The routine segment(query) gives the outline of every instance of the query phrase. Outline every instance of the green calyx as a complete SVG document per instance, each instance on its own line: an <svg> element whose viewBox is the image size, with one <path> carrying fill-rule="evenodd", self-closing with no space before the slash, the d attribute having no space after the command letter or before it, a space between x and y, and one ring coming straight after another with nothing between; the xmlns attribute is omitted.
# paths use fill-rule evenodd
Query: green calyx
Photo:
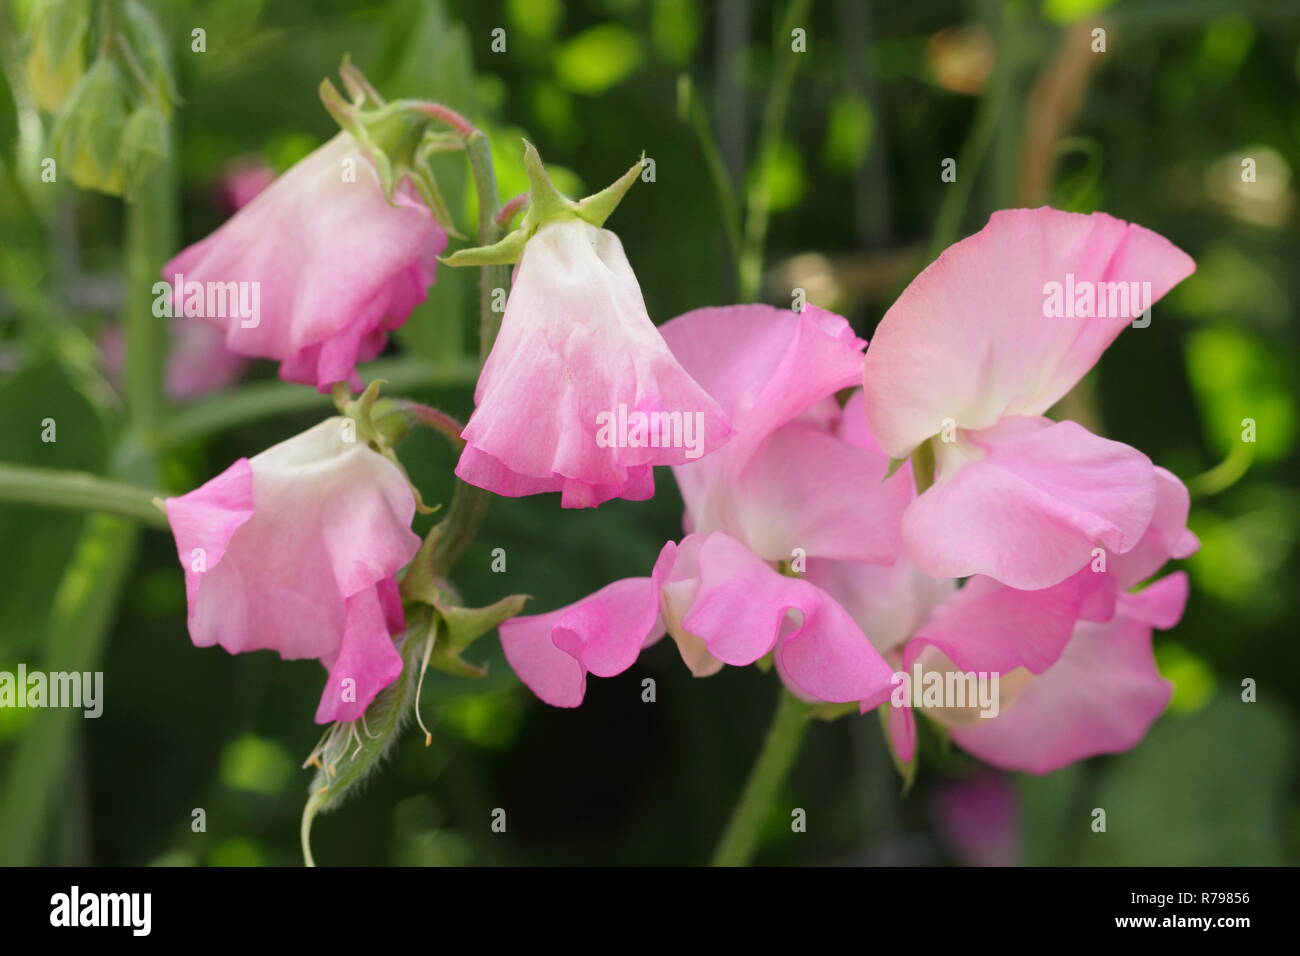
<svg viewBox="0 0 1300 956"><path fill-rule="evenodd" d="M518 227L495 244L460 250L441 261L452 266L473 266L513 264L519 261L525 245L542 225L559 221L579 219L597 227L602 226L637 179L643 166L644 155L621 177L605 189L577 201L571 200L558 191L546 173L541 157L531 143L524 141L524 167L530 183L526 211Z"/></svg>
<svg viewBox="0 0 1300 956"><path fill-rule="evenodd" d="M329 78L323 79L318 90L323 104L340 127L354 139L376 171L389 202L393 204L397 189L404 179L409 179L441 228L451 236L460 237L448 207L439 189L428 159L435 153L465 148L460 137L434 129L435 120L411 100L385 101L346 55L339 72L351 99L345 99Z"/></svg>
<svg viewBox="0 0 1300 956"><path fill-rule="evenodd" d="M432 612L426 629L430 644L426 666L460 677L479 679L487 675L484 669L465 660L461 655L477 639L495 629L504 621L519 614L529 597L525 595L510 595L486 607L470 608L461 606L461 600L455 589L443 575L437 561L438 544L444 528L441 524L432 528L400 581L400 593L405 604L426 605Z"/></svg>

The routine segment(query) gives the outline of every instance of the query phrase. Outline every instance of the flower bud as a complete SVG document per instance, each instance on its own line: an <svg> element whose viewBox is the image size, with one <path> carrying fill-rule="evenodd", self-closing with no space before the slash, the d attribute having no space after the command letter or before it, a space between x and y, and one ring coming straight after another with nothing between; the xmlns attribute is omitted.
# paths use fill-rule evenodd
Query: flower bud
<svg viewBox="0 0 1300 956"><path fill-rule="evenodd" d="M139 65L150 96L159 104L163 118L170 119L172 105L179 98L170 66L166 41L152 14L139 0L128 0L124 5L119 42L124 43Z"/></svg>
<svg viewBox="0 0 1300 956"><path fill-rule="evenodd" d="M82 77L85 69L84 43L89 25L89 5L82 0L41 0L33 10L29 27L32 43L26 63L27 81L39 107L56 113Z"/></svg>
<svg viewBox="0 0 1300 956"><path fill-rule="evenodd" d="M79 187L119 195L123 193L124 169L121 153L128 108L128 86L118 67L108 58L100 57L84 75L64 104L55 122L53 133L53 147L60 164Z"/></svg>
<svg viewBox="0 0 1300 956"><path fill-rule="evenodd" d="M121 163L123 168L125 197L132 202L148 182L166 162L170 149L167 122L162 110L155 102L149 101L140 104L131 114L125 125L121 142Z"/></svg>

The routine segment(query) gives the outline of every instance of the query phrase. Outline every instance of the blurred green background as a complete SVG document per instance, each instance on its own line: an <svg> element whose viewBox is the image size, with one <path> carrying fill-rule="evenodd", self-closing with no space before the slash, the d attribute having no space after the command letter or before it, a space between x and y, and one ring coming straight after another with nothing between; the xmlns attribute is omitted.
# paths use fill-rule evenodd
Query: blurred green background
<svg viewBox="0 0 1300 956"><path fill-rule="evenodd" d="M601 188L644 152L656 161L656 182L635 187L613 218L656 321L741 295L710 151L742 206L750 196L771 209L760 299L787 306L793 286L869 333L895 296L941 247L980 227L991 210L1024 204L1107 212L1159 231L1195 257L1199 271L1156 307L1150 328L1126 332L1066 404L1069 415L1139 448L1195 487L1191 524L1205 546L1188 562L1193 594L1183 623L1155 639L1161 670L1177 687L1171 708L1137 749L1037 778L1016 774L1006 858L1048 864L1276 864L1300 859L1300 813L1295 742L1300 666L1293 610L1297 589L1297 304L1300 294L1295 171L1300 170L1300 6L1293 2L1043 0L905 3L817 0L797 23L808 39L791 81L789 115L763 140L772 90L781 88L784 4L722 0L275 2L149 2L174 50L181 245L202 238L223 219L213 191L232 158L254 155L281 172L335 131L316 93L347 51L384 95L441 99L492 132L504 199L524 190L519 138L534 141L570 195ZM324 677L320 665L190 646L183 583L169 535L146 531L135 558L113 554L83 582L66 579L90 520L78 514L0 504L0 671L48 661L52 608L103 586L105 713L74 724L67 768L51 767L45 796L15 770L20 742L38 739L49 712L0 709L0 832L26 831L32 845L16 863L296 864L308 773L298 768L320 732L311 719ZM481 683L430 674L421 705L434 745L409 732L386 768L340 810L316 821L314 856L324 864L698 863L708 858L753 759L776 697L775 677L749 668L694 681L665 641L619 678L590 680L585 705L571 713L542 705L514 679L491 635L467 654L491 669ZM6 90L0 116L0 460L105 473L120 435L121 400L102 372L97 343L124 296L121 202L34 179L30 158L45 155L50 123L17 96L30 2L1 2ZM977 765L923 738L922 775L904 798L872 717L814 726L781 803L808 811L807 833L791 834L788 809L775 810L758 862L925 864L969 861L941 808ZM655 500L563 513L555 496L498 501L455 578L469 604L528 592L533 613L562 606L617 578L647 573L663 541L680 534L681 500L664 470ZM160 484L181 492L320 419L325 403L178 442L163 461ZM445 369L475 347L475 275L442 268L433 292L390 347ZM434 436L418 434L401 455L430 501L447 500L452 456ZM466 233L474 221L458 156L439 158L439 178ZM470 387L410 392L463 418L472 410ZM1256 419L1258 442L1246 449L1238 438L1243 417ZM39 421L57 418L59 442L41 443ZM1107 808L1108 833L1090 832L1091 808ZM491 549L506 548L508 572L490 573ZM940 162L957 159L958 182L940 182ZM641 703L643 677L657 680L657 704ZM1241 182L1241 158L1257 160L1257 182ZM1240 702L1244 678L1258 682L1258 702ZM507 810L507 833L490 831L493 809ZM206 30L206 53L190 52L193 28ZM1093 29L1106 29L1106 53L1092 52ZM191 830L193 809L206 810L206 833ZM493 29L505 29L506 51L491 51ZM274 377L265 361L248 378Z"/></svg>

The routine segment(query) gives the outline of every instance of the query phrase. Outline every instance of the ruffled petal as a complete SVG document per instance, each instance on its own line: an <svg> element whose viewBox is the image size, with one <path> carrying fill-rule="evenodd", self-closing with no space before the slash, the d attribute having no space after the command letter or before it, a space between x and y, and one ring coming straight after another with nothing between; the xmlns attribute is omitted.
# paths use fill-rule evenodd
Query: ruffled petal
<svg viewBox="0 0 1300 956"><path fill-rule="evenodd" d="M647 314L640 289L616 235L576 219L542 227L524 249L499 335L478 382L475 411L463 433L468 448L457 473L465 480L504 494L532 493L529 479L550 484L545 490L565 490L565 507L594 505L610 497L646 496L652 485L651 466L685 463L709 454L729 438L732 429L720 408L677 362ZM592 486L588 495L572 485Z"/></svg>
<svg viewBox="0 0 1300 956"><path fill-rule="evenodd" d="M499 629L503 650L515 674L544 702L558 707L576 707L583 701L588 671L602 677L614 676L632 666L643 647L660 637L658 582L652 576L619 580L571 605L546 614L515 617L501 623Z"/></svg>
<svg viewBox="0 0 1300 956"><path fill-rule="evenodd" d="M342 132L285 173L211 235L183 250L165 266L162 278L172 284L180 274L184 283L240 283L246 297L257 292L257 316L229 308L208 310L205 293L200 316L224 331L226 347L237 353L281 360L281 377L326 389L335 381L354 381L355 362L372 357L382 346L385 331L401 324L434 279L437 257L446 245L446 236L408 183L402 184L390 205L371 165L350 135ZM183 308L190 297L183 289L176 304Z"/></svg>
<svg viewBox="0 0 1300 956"><path fill-rule="evenodd" d="M1096 546L1121 555L1135 546L1148 527L1155 509L1155 473L1150 460L1133 448L1094 435L1073 422L1053 423L1046 419L1008 418L994 428L973 434L968 441L940 445L939 480L911 504L903 518L903 540L913 561L925 572L942 578L984 574L1016 588L1033 589L1055 585L1088 563Z"/></svg>
<svg viewBox="0 0 1300 956"><path fill-rule="evenodd" d="M402 660L393 642L384 604L377 586L355 594L346 600L346 617L342 643L334 661L323 661L330 671L315 717L315 723L359 720L377 694L398 678L402 669Z"/></svg>
<svg viewBox="0 0 1300 956"><path fill-rule="evenodd" d="M1043 774L1096 754L1122 752L1136 745L1168 704L1172 686L1158 675L1152 653L1150 627L1135 618L1119 616L1107 624L1081 623L1062 656L1052 667L1026 685L1015 701L993 718L976 720L951 728L952 738L965 749L986 762L1005 768Z"/></svg>
<svg viewBox="0 0 1300 956"><path fill-rule="evenodd" d="M905 458L919 443L942 430L944 418L964 429L986 429L1006 415L1040 415L1065 394L1095 363L1102 352L1131 320L1194 270L1192 259L1165 239L1148 230L1098 212L1087 216L1045 208L996 211L983 230L949 247L912 282L879 323L865 362L866 409L874 432L891 457ZM1103 287L1092 311L1100 314L1103 299L1109 316L1047 315L1049 282L1083 289L1083 284L1114 283L1115 301L1111 308L1111 287ZM1138 302L1118 300L1137 282ZM1142 296L1143 283L1149 283L1149 297Z"/></svg>

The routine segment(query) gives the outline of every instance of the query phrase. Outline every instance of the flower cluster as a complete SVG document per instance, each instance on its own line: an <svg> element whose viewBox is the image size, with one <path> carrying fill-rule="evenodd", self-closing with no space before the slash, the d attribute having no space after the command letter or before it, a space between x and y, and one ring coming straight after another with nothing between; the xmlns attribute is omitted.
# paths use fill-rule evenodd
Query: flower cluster
<svg viewBox="0 0 1300 956"><path fill-rule="evenodd" d="M1136 450L1042 414L1073 387L1146 303L1137 301L1107 319L1046 317L1044 287L1067 274L1095 283L1149 283L1157 299L1193 270L1191 259L1155 233L1101 214L1081 215L1046 209L999 212L981 232L953 246L913 282L882 320L869 349L841 318L810 307L800 315L757 305L697 310L666 323L661 331L674 356L720 405L737 433L718 454L672 468L686 504L684 539L666 544L649 576L616 582L567 608L505 622L500 629L507 658L523 681L548 704L573 707L582 701L587 673L607 677L629 668L644 647L668 633L697 677L769 657L791 693L815 703L856 703L863 712L885 705L894 753L906 763L915 755L917 705L967 750L998 766L1044 772L1088 756L1133 747L1168 701L1169 687L1156 672L1151 651L1152 628L1171 628L1181 615L1188 585L1179 571L1134 591L1172 558L1187 557L1198 545L1186 526L1189 496L1180 481ZM962 675L997 677L993 706L899 691L913 676L938 688L962 687Z"/></svg>
<svg viewBox="0 0 1300 956"><path fill-rule="evenodd" d="M653 496L655 465L670 466L685 501L684 535L666 542L647 576L616 581L568 607L502 621L519 609L458 609L437 561L444 525L422 542L410 527L420 502L374 414L375 383L356 402L357 363L374 357L427 291L447 238L427 184L375 146L387 124L443 111L383 105L369 118L326 97L346 129L260 193L214 234L180 253L166 268L196 283L256 283L260 315L204 315L234 352L279 360L281 377L345 396L335 416L165 503L188 585L190 632L195 644L319 659L329 672L316 720L355 722L405 668L400 639L417 604L421 621L442 620L440 655L498 623L505 656L520 679L549 705L580 705L588 679L626 672L647 646L667 635L694 676L752 663L773 667L790 692L827 715L880 709L897 760L915 761L918 711L969 752L996 766L1039 772L1134 745L1167 704L1170 690L1153 665L1151 632L1177 623L1188 593L1182 571L1152 580L1164 565L1195 550L1184 485L1137 450L1045 414L1082 379L1120 332L1194 269L1190 258L1156 233L1109 217L1040 209L997 212L982 231L954 245L915 279L881 321L869 347L844 318L812 306L794 312L756 304L696 309L656 328L618 237L602 225L641 167L589 198L574 203L555 191L531 145L525 151L531 187L522 225L496 243L455 253L448 265L516 265L499 332L477 382L475 412L464 429L430 408L410 420L439 427L458 444L461 486L513 497L558 491L563 508ZM452 120L467 149L474 135Z"/></svg>

